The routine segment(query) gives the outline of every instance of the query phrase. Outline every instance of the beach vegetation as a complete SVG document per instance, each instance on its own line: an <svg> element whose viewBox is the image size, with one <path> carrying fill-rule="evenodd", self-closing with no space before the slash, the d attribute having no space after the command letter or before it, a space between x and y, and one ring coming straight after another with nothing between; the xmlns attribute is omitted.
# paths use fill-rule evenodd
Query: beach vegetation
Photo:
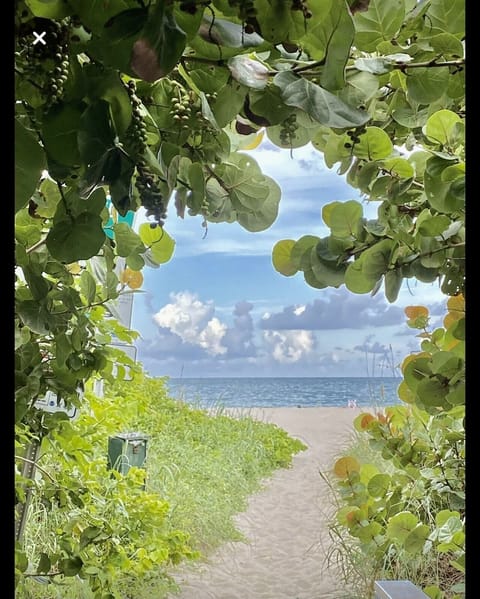
<svg viewBox="0 0 480 599"><path fill-rule="evenodd" d="M281 190L248 153L264 140L291 151L310 142L323 156L325 162L377 207L377 218L366 219L361 201L331 202L324 206L318 224L331 230L327 237L306 234L299 239L280 240L272 250L273 267L285 276L300 276L315 289L344 286L353 293L383 293L394 303L404 282L436 282L453 304L448 306L449 322L430 333L422 328L422 352L405 359L399 396L413 412L429 415L421 427L437 435L441 459L426 440L398 439L390 430L390 414L364 426L389 460L425 459L436 494L449 503L457 496L436 480L457 447L460 461L464 428L456 429L464 403L464 365L465 207L465 8L463 0L347 0L251 0L171 1L115 0L99 4L97 0L15 0L15 329L16 509L22 514L29 495L38 500L41 486L49 489L44 509L51 515L55 501L79 510L84 488L101 488L96 475L79 489L75 477L53 476L38 462L35 479L22 475L34 443L48 448L68 428L64 412L47 413L38 402L50 398L69 409L90 410L87 397L94 376L110 382L141 370L114 342L133 343L137 335L116 321L118 298L142 290L142 268L157 268L174 257L175 241L167 231L170 217L197 218L203 231L217 222L235 223L253 233L268 229L277 217ZM422 542L447 556L453 567L462 570L462 507L454 503L435 514L435 527L416 512L379 533L409 556ZM29 562L22 535L17 533L16 572L19 583L33 571L43 576L89 577L79 553L97 545L99 527L82 514L59 533L63 543L59 552ZM103 585L96 597L109 598L111 566L99 551L94 578ZM110 507L126 513L135 506L121 502L133 480L122 481ZM139 541L132 528L110 547L115 554ZM90 442L71 425L68 452ZM426 323L428 315L414 307L407 316L414 328ZM141 208L149 221L132 230L132 217ZM374 543L381 523L368 521ZM155 554L160 562L176 548L168 547ZM345 467L348 477L361 476L355 469ZM444 591L427 590L433 598ZM115 567L130 568L128 560Z"/></svg>
<svg viewBox="0 0 480 599"><path fill-rule="evenodd" d="M16 590L16 597L37 599L114 597L159 598L177 589L172 570L180 561L200 559L223 542L244 539L235 524L234 515L246 509L248 496L261 488L265 481L276 469L290 467L294 454L306 448L299 440L292 439L280 428L237 413L234 419L220 410L209 413L168 396L164 379L152 378L140 373L133 380L107 385L102 399L90 391L85 392L84 408L75 420L64 419L49 438L43 440L39 461L42 477L28 483L33 493L24 538L23 561L32 565L25 569ZM143 467L130 467L126 473L121 473L107 463L108 439L126 431L140 431L147 440L147 456Z"/></svg>
<svg viewBox="0 0 480 599"><path fill-rule="evenodd" d="M409 579L416 583L433 599L459 599L465 595L465 407L462 400L464 381L464 302L461 296L449 298L443 324L431 331L429 310L423 306L410 306L405 309L408 325L420 331L420 351L407 356L402 365L403 378L398 391L404 405L388 407L378 411L362 411L354 420L357 439L345 454L336 461L329 482L337 498L337 510L329 528L335 546L328 558L342 564L346 580L360 584L371 596L375 579ZM355 540L345 543L346 535ZM339 542L344 548L339 556Z"/></svg>

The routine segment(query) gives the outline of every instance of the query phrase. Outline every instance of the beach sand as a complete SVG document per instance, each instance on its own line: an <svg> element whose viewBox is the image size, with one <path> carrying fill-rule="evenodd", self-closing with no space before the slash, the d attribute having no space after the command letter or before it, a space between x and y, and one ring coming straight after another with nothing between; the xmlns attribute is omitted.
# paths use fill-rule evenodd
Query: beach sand
<svg viewBox="0 0 480 599"><path fill-rule="evenodd" d="M362 411L358 408L283 408L249 408L248 414L263 421L277 424L292 436L301 439L309 449L296 455L291 468L278 470L265 482L263 490L251 496L247 510L237 516L236 523L249 542L234 542L223 545L203 562L182 566L174 575L182 590L176 599L333 599L344 596L339 577L333 570L326 570L325 556L329 542L327 522L333 511L331 495L318 470L330 472L334 461L342 449L348 445L353 433L352 420Z"/></svg>

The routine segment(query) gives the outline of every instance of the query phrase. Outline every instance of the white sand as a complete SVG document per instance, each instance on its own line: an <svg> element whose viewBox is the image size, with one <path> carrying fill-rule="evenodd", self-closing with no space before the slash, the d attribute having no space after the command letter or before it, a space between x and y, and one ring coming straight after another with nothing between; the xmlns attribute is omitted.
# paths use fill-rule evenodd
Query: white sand
<svg viewBox="0 0 480 599"><path fill-rule="evenodd" d="M238 515L236 523L249 542L228 543L209 556L206 562L181 567L175 577L182 589L178 599L333 599L342 595L341 583L333 571L326 571L325 554L329 542L327 520L333 509L328 488L318 471L329 472L339 451L349 443L353 432L352 421L362 410L345 408L257 408L247 411L251 416L267 422L273 422L304 442L308 449L295 455L292 468L278 470L265 484L265 489L251 497L247 511Z"/></svg>

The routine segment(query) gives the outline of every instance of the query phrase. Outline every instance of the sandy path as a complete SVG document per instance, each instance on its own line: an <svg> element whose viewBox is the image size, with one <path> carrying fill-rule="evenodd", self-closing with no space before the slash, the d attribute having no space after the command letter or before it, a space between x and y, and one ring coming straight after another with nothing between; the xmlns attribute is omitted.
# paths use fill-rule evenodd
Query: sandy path
<svg viewBox="0 0 480 599"><path fill-rule="evenodd" d="M181 599L332 599L343 595L333 572L325 571L324 559L328 536L325 513L332 511L327 487L318 472L330 468L339 450L348 443L352 430L352 420L361 410L342 408L259 408L250 411L253 417L276 424L305 443L309 449L295 456L292 468L279 470L266 483L264 489L250 498L248 509L237 517L237 524L250 543L237 542L228 543L212 554L206 562L182 568L175 577L183 590L176 598Z"/></svg>

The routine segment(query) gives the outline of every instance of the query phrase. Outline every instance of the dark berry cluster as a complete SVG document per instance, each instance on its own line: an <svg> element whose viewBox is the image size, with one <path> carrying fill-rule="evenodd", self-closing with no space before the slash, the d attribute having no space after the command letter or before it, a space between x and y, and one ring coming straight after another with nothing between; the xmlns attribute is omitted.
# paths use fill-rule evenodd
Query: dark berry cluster
<svg viewBox="0 0 480 599"><path fill-rule="evenodd" d="M159 189L156 177L152 172L143 159L137 165L137 174L135 184L141 200L142 205L146 210L146 215L148 218L153 217L153 220L150 227L154 228L157 226L163 227L166 216L166 209L164 203L162 194Z"/></svg>
<svg viewBox="0 0 480 599"><path fill-rule="evenodd" d="M136 94L136 86L135 81L131 80L127 83L127 89L130 99L132 107L132 121L126 133L126 147L128 152L136 164L137 170L135 185L139 195L142 206L146 209L146 217L153 217L151 224L152 227L163 226L166 215L166 211L162 194L159 188L157 176L150 169L145 160L145 152L147 148L147 131L141 109L142 101Z"/></svg>
<svg viewBox="0 0 480 599"><path fill-rule="evenodd" d="M308 8L306 0L292 0L291 9L293 11L301 11L305 19L310 19L313 15L312 11Z"/></svg>
<svg viewBox="0 0 480 599"><path fill-rule="evenodd" d="M364 134L366 130L365 124L354 129L347 131L347 136L350 138L351 142L346 142L344 145L345 148L351 148L360 141L360 135Z"/></svg>
<svg viewBox="0 0 480 599"><path fill-rule="evenodd" d="M17 35L16 70L20 73L35 87L40 90L47 108L59 101L63 94L65 84L69 76L69 44L70 26L67 19L60 22L49 19L35 18L25 23L21 24ZM40 36L36 44L35 42L36 36Z"/></svg>
<svg viewBox="0 0 480 599"><path fill-rule="evenodd" d="M282 127L280 131L280 140L283 145L287 146L291 146L297 130L298 129L297 118L295 113L293 113L282 123Z"/></svg>

